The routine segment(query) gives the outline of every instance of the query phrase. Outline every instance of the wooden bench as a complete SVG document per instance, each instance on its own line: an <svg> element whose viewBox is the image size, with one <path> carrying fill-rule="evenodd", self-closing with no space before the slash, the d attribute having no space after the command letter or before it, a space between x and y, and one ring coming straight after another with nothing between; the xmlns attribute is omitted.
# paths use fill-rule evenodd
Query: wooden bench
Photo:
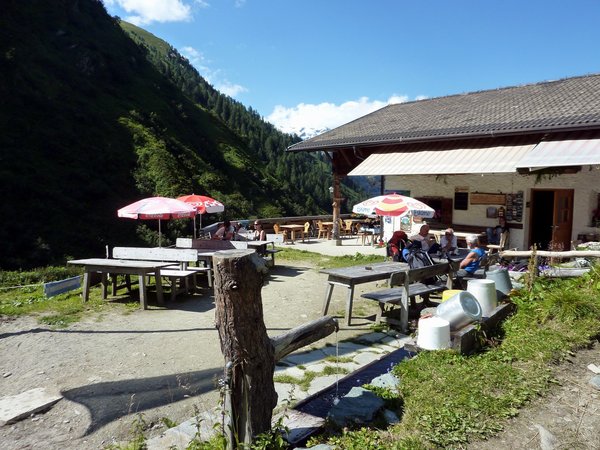
<svg viewBox="0 0 600 450"><path fill-rule="evenodd" d="M197 262L198 258L196 250L190 249L163 248L114 247L111 255L115 259L173 262L173 264L160 269L160 276L168 279L171 286L171 299L173 300L178 293L192 291L190 280L194 279L194 286L196 285L195 280L195 276L199 273L208 273L208 268L202 267L194 267L189 264ZM113 295L117 289L116 279L113 279ZM129 290L130 288L130 282L127 276L125 281Z"/></svg>
<svg viewBox="0 0 600 450"><path fill-rule="evenodd" d="M204 250L208 252L214 252L222 250L235 249L254 249L262 256L266 258L270 266L275 266L275 256L280 250L274 248L274 242L270 241L237 241L215 240L184 238L178 238L176 241L176 248L193 248L199 250L199 251ZM267 248L268 243L272 244L272 248ZM212 269L212 263L210 265Z"/></svg>
<svg viewBox="0 0 600 450"><path fill-rule="evenodd" d="M445 262L421 268L413 269L409 269L392 273L389 279L389 288L362 294L361 297L379 302L380 310L376 319L377 323L383 322L401 326L400 327L403 332L408 332L408 314L409 302L417 296L427 298L431 294L452 288L452 275L449 263ZM432 278L436 278L443 275L446 275L448 280L427 284L422 281ZM392 311L396 305L400 305L400 321L389 316ZM391 309L385 309L391 305Z"/></svg>

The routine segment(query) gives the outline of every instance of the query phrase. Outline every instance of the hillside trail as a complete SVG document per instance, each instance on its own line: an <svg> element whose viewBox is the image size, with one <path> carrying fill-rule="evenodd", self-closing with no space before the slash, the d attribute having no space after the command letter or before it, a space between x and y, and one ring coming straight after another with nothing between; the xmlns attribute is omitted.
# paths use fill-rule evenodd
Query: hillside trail
<svg viewBox="0 0 600 450"><path fill-rule="evenodd" d="M2 318L0 324L0 397L17 394L38 387L61 393L64 398L49 410L0 428L0 446L3 450L30 449L98 449L133 439L133 428L143 422L149 437L157 435L164 430L163 418L179 423L205 411L214 412L220 401L216 385L222 373L223 361L217 332L214 325L214 297L206 288L204 294L169 302L166 309L153 307L147 311L137 310L126 313L120 308L89 316L65 329L53 329L38 323L35 317ZM582 351L555 368L557 383L546 397L537 399L507 424L506 430L491 440L470 445L474 449L521 448L571 448L600 449L600 392L593 389L588 383L593 374L585 367L592 362L600 367L600 343ZM302 263L286 263L275 268L269 281L262 291L264 317L268 335L273 336L320 317L326 277L315 268ZM318 342L318 346L356 337L372 332L370 316L375 312L374 305L360 300L355 304L355 317L350 328L340 319L340 332ZM330 313L341 316L345 307L345 289L334 290ZM358 286L354 298L359 299L363 291L373 290L375 282Z"/></svg>

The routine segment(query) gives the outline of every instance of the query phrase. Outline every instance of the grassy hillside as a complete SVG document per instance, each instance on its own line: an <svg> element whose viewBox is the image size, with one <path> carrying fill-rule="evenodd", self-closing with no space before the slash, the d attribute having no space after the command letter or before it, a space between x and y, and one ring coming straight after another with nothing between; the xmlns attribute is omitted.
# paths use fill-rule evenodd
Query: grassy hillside
<svg viewBox="0 0 600 450"><path fill-rule="evenodd" d="M200 105L147 59L148 51L138 46L106 12L101 2L94 0L19 1L7 0L0 19L0 162L1 225L0 240L4 245L0 261L0 268L23 268L61 261L68 257L102 256L106 245L153 243L157 224L116 218L116 209L141 198L154 195L176 196L194 192L212 195L225 203L230 218L320 211L320 206L310 199L312 194L294 188L288 176L282 181L266 159L256 152L242 133L234 132L209 108ZM189 223L178 221L169 224L171 239ZM274 153L283 150L279 141L273 148Z"/></svg>

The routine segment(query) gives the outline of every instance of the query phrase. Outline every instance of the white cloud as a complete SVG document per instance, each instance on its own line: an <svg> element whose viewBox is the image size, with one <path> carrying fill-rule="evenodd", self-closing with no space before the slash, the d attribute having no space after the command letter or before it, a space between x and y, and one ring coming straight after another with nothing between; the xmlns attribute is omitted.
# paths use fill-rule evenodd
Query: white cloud
<svg viewBox="0 0 600 450"><path fill-rule="evenodd" d="M201 52L190 46L180 48L179 51L198 71L203 78L221 92L233 98L235 98L238 94L249 91L245 87L239 84L233 83L222 77L220 70L214 70L210 68L210 63Z"/></svg>
<svg viewBox="0 0 600 450"><path fill-rule="evenodd" d="M205 69L205 60L204 56L201 52L190 46L184 46L179 51L181 55L188 59L188 60L198 71L200 68Z"/></svg>
<svg viewBox="0 0 600 450"><path fill-rule="evenodd" d="M265 119L273 124L280 130L287 133L305 134L309 130L321 130L332 129L361 117L389 104L407 102L409 97L393 95L387 101L371 100L367 97L362 97L354 101L348 101L338 105L331 103L309 104L302 103L292 108L288 108L281 105L275 106L274 111Z"/></svg>
<svg viewBox="0 0 600 450"><path fill-rule="evenodd" d="M247 92L246 88L238 84L233 84L226 80L223 81L214 86L215 88L221 92L233 98L240 93Z"/></svg>
<svg viewBox="0 0 600 450"><path fill-rule="evenodd" d="M109 6L117 5L130 15L123 18L127 21L137 25L146 25L155 22L167 22L188 21L192 19L191 6L181 0L104 0L105 4ZM205 6L206 2L200 1L201 6Z"/></svg>

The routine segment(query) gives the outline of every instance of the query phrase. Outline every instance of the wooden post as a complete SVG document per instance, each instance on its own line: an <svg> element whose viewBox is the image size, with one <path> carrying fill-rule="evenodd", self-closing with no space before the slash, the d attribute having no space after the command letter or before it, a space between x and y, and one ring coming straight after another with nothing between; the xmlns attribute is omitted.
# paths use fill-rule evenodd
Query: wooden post
<svg viewBox="0 0 600 450"><path fill-rule="evenodd" d="M226 363L230 363L230 387L225 402L229 409L227 412L230 425L227 431L229 448L244 448L250 444L255 436L270 429L272 412L277 403L277 395L274 388L273 379L275 361L273 348L269 339L263 319L261 292L263 281L262 274L267 271L264 261L252 250L225 250L214 254L215 278L215 320L220 339L221 347Z"/></svg>
<svg viewBox="0 0 600 450"><path fill-rule="evenodd" d="M334 171L333 176L333 204L332 202L333 211L332 215L333 217L332 238L335 242L335 245L341 245L339 224L341 202L340 181L340 177Z"/></svg>
<svg viewBox="0 0 600 450"><path fill-rule="evenodd" d="M215 278L215 320L225 361L225 378L227 385L224 403L225 413L229 422L224 431L228 444L228 449L249 448L254 436L270 430L273 409L278 402L273 380L275 362L295 350L327 336L338 329L337 321L332 316L325 316L269 340L263 318L261 291L264 275L269 272L264 261L254 250L235 250L217 251L214 256Z"/></svg>

